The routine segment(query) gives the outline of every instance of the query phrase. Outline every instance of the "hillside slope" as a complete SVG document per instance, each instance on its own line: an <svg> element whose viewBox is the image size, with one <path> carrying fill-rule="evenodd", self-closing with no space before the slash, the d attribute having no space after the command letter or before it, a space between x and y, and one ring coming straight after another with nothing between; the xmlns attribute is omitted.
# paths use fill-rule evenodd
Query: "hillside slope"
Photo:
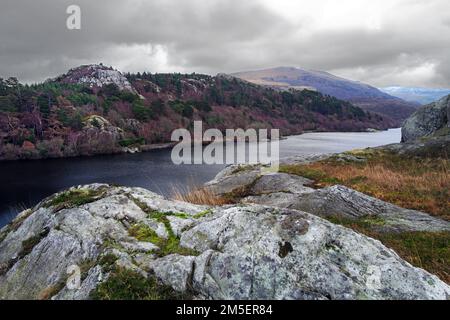
<svg viewBox="0 0 450 320"><path fill-rule="evenodd" d="M369 111L376 112L387 116L395 120L398 125L415 111L416 104L404 101L381 91L376 88L366 84L338 77L323 71L306 70L290 67L279 67L271 69L235 73L232 75L250 82L281 89L295 88L296 89L311 89L355 104Z"/></svg>
<svg viewBox="0 0 450 320"><path fill-rule="evenodd" d="M368 128L385 129L394 126L393 122L379 115L369 113L349 103L316 92L292 90L283 92L249 83L226 75L213 76L194 74L124 74L103 65L80 66L59 77L31 86L20 84L16 79L0 80L0 159L28 159L114 153L133 149L145 149L148 144L169 142L172 131L179 128L192 129L193 120L202 120L205 128L217 128L223 131L228 128L280 128L283 135L302 133L306 130L349 131L362 131Z"/></svg>

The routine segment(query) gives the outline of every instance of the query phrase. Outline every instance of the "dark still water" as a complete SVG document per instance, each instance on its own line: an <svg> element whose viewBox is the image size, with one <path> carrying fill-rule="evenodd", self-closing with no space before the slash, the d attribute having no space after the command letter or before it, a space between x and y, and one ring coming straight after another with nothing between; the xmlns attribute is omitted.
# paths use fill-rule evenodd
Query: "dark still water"
<svg viewBox="0 0 450 320"><path fill-rule="evenodd" d="M32 161L0 162L0 227L8 223L23 209L34 205L44 198L63 189L76 185L98 182L124 185L128 186L143 187L161 194L168 195L174 186L188 186L200 185L212 179L225 166L221 165L174 165L171 160L171 149L166 149L137 154L127 154L81 158L40 160ZM400 141L400 129L393 129L388 131L371 133L310 133L298 136L293 136L280 142L280 154L281 158L298 155L307 154L333 153L347 151L352 149L379 146Z"/></svg>

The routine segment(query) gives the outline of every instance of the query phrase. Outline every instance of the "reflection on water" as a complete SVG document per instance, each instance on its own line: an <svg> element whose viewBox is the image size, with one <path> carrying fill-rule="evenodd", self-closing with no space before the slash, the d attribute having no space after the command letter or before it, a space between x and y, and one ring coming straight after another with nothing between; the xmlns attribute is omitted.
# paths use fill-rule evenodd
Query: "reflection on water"
<svg viewBox="0 0 450 320"><path fill-rule="evenodd" d="M66 188L76 185L98 182L141 187L163 194L170 194L171 189L177 185L200 185L212 179L225 165L174 165L171 160L171 150L157 150L151 152L136 154L126 154L85 158L57 159L0 163L0 226L5 225L20 211L25 207L30 207L49 195ZM304 154L316 154L341 152L357 148L364 148L400 142L400 129L393 129L388 131L372 133L310 133L298 136L292 136L285 140L280 141L280 158Z"/></svg>

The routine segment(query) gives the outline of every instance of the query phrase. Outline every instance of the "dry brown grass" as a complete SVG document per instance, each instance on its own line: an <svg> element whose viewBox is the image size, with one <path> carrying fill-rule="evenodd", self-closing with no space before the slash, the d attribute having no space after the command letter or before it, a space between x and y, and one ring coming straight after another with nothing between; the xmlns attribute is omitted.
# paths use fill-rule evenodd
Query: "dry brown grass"
<svg viewBox="0 0 450 320"><path fill-rule="evenodd" d="M343 225L367 236L380 240L386 246L397 252L401 257L415 266L426 270L438 276L447 283L450 284L450 232L444 232L439 233L431 232L424 232L382 233L378 232L373 229L373 222L369 219L360 219L358 220L334 216L326 218L336 224Z"/></svg>
<svg viewBox="0 0 450 320"><path fill-rule="evenodd" d="M193 204L219 206L231 203L227 198L216 195L211 189L206 187L198 188L191 188L187 190L179 187L172 187L172 198L175 200L192 203Z"/></svg>
<svg viewBox="0 0 450 320"><path fill-rule="evenodd" d="M59 284L51 286L48 287L42 290L38 295L38 300L48 300L55 295L61 290L64 288L65 284L63 283L59 283Z"/></svg>
<svg viewBox="0 0 450 320"><path fill-rule="evenodd" d="M450 161L446 159L400 159L395 156L379 155L363 163L353 163L333 161L324 161L306 165L282 167L282 171L305 176L314 180L317 187L322 187L337 184L341 184L388 202L396 204L403 207L427 212L450 221Z"/></svg>

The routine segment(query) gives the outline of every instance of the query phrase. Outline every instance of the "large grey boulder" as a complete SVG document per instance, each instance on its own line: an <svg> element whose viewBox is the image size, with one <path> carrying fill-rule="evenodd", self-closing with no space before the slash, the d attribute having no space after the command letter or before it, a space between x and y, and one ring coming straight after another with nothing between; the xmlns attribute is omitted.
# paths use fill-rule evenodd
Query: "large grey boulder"
<svg viewBox="0 0 450 320"><path fill-rule="evenodd" d="M195 268L192 287L203 296L213 299L428 299L432 298L447 299L450 288L435 277L411 266L379 242L309 214L294 210L272 208L252 205L245 207L234 207L226 209L217 209L214 214L192 229L183 234L181 241L182 245L204 252L195 259Z"/></svg>
<svg viewBox="0 0 450 320"><path fill-rule="evenodd" d="M224 195L232 193L238 190L247 189L244 191L251 191L246 188L254 186L252 193L270 193L276 190L293 191L290 189L297 189L301 192L308 192L310 189L303 186L313 182L302 177L288 176L278 173L270 173L266 166L258 165L232 165L227 167L217 174L213 180L205 184L205 187L209 189L214 193L218 195ZM280 159L280 165L284 165L305 164L325 159L331 156L326 154L306 154L288 158Z"/></svg>
<svg viewBox="0 0 450 320"><path fill-rule="evenodd" d="M409 142L414 141L420 138L436 135L448 135L450 132L450 126L449 122L450 116L450 96L447 96L438 101L425 106L416 111L411 117L406 120L402 128L402 142Z"/></svg>
<svg viewBox="0 0 450 320"><path fill-rule="evenodd" d="M307 211L323 217L336 216L353 219L359 219L364 218L368 221L372 221L374 228L380 231L391 232L423 231L430 232L450 232L450 222L429 215L420 211L405 209L389 203L366 195L360 192L351 189L344 186L336 185L297 197L288 207L295 209Z"/></svg>
<svg viewBox="0 0 450 320"><path fill-rule="evenodd" d="M223 195L231 193L236 190L241 188L253 184L260 177L261 173L261 166L234 165L226 168L219 173L215 178L215 179L207 183L205 186L211 190L215 194L219 195Z"/></svg>
<svg viewBox="0 0 450 320"><path fill-rule="evenodd" d="M144 189L91 185L78 187L46 199L34 208L23 213L15 221L0 232L0 299L89 299L93 291L111 276L111 266L103 261L114 255L114 265L137 273L144 277L156 277L161 284L200 299L449 299L450 287L436 277L404 261L394 252L375 240L307 213L291 209L282 209L252 204L210 208L169 200ZM161 254L156 245L164 245L164 240L153 244L151 239L137 239L130 231L137 225L142 225L171 239L171 250L178 245L177 253ZM82 273L80 286L74 289L66 286L67 272L73 265L79 266ZM67 201L70 194L82 193L85 205L74 205ZM159 231L161 221L166 233Z"/></svg>

